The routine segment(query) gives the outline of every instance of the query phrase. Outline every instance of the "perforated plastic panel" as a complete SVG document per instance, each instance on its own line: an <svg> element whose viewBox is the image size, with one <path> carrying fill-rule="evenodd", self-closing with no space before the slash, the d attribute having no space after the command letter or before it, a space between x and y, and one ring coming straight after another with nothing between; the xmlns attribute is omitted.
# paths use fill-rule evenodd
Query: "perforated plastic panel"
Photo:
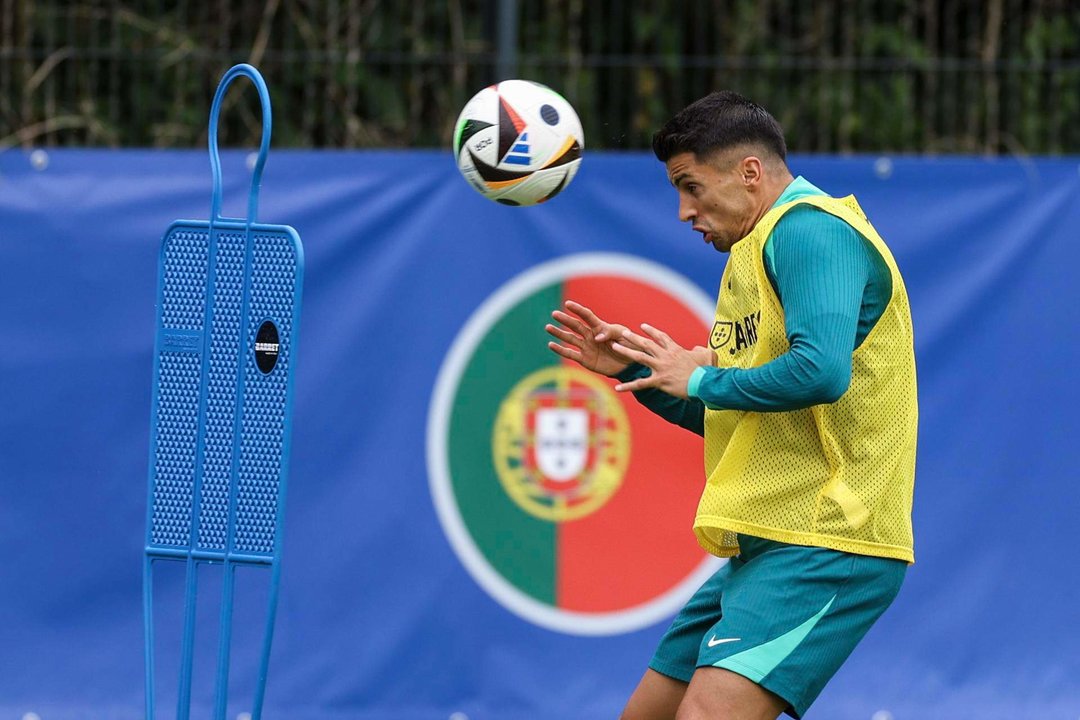
<svg viewBox="0 0 1080 720"><path fill-rule="evenodd" d="M217 223L211 235L207 223L184 221L173 224L163 244L159 275L160 295L153 417L152 509L147 551L160 547L272 557L275 552L282 480L289 433L288 409L293 365L293 349L303 260L296 232L285 226L253 225L250 234L238 223ZM269 373L259 366L255 349L259 330L269 321L277 331L277 354Z"/></svg>
<svg viewBox="0 0 1080 720"><path fill-rule="evenodd" d="M157 545L186 547L190 537L198 427L198 411L201 365L197 347L205 314L208 234L203 230L194 232L182 231L173 232L164 240L161 265L160 324L174 330L160 339L155 389L156 423L153 470L155 478L153 497L150 542Z"/></svg>
<svg viewBox="0 0 1080 720"><path fill-rule="evenodd" d="M277 498L276 484L268 481L280 472L281 447L286 425L285 406L287 380L291 374L290 359L281 353L275 373L263 374L256 366L255 353L248 353L246 359L243 415L236 529L236 546L238 550L253 553L271 553L274 547ZM293 330L289 311L293 303L290 267L295 266L295 253L290 237L284 234L262 233L256 236L251 272L251 309L248 325L251 338L267 318L280 318L277 328L281 344L286 347Z"/></svg>
<svg viewBox="0 0 1080 720"><path fill-rule="evenodd" d="M211 318L210 362L207 375L206 419L204 437L203 473L198 532L198 547L210 550L226 550L229 516L229 497L232 472L237 393L236 387L245 264L245 244L243 235L222 232L217 238L214 273L214 303Z"/></svg>

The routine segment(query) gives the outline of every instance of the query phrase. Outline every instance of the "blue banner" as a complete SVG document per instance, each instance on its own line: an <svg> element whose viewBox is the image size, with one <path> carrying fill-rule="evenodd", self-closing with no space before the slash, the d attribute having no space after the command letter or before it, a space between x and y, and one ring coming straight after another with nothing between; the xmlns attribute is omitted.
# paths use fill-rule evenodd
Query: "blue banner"
<svg viewBox="0 0 1080 720"><path fill-rule="evenodd" d="M693 498L701 482L698 444L689 466L656 464L657 485L631 502L629 480L610 490L620 516L589 526L516 501L494 425L499 410L549 364L539 308L571 291L651 298L620 321L679 325L691 336L714 297L725 260L676 219L677 199L659 163L643 154L586 154L579 175L561 195L539 208L508 208L480 198L459 175L448 152L272 152L264 174L259 221L293 225L305 240L306 271L280 599L264 717L303 719L572 720L617 716L679 601L712 565L692 547ZM916 330L921 418L914 521L917 560L899 597L811 709L809 719L1074 718L1080 715L1080 658L1073 635L1080 622L1080 569L1070 555L1080 498L1077 445L1080 390L1071 376L1080 363L1076 316L1080 182L1077 158L1027 160L793 157L791 168L833 195L854 194L892 248L907 282ZM43 719L139 718L143 711L141 564L144 534L157 255L162 234L175 218L206 219L211 178L205 152L62 150L36 156L10 149L0 156L0 303L5 319L0 379L0 716ZM670 429L627 410L623 431L632 478ZM248 154L232 151L223 157L226 215L244 215ZM250 657L238 646L234 676L237 713L252 682ZM531 534L507 538L482 523L514 515ZM461 475L491 475L487 491L471 495ZM665 523L655 537L634 541L660 511ZM607 553L583 562L574 546ZM209 689L196 687L196 708L209 703ZM262 621L239 610L237 625ZM213 580L200 601L212 605Z"/></svg>

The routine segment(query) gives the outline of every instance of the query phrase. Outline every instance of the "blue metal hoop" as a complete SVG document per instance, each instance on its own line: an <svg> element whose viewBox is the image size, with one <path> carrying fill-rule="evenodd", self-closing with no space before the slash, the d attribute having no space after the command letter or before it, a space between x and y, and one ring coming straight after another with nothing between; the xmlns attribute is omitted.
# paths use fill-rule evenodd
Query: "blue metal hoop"
<svg viewBox="0 0 1080 720"><path fill-rule="evenodd" d="M253 172L249 198L246 222L250 225L256 222L259 189L261 185L261 176L268 154L271 139L272 119L269 93L264 79L256 68L248 64L237 64L228 70L220 82L213 100L209 121L209 150L213 180L213 189L210 218L211 222L226 219L221 215L222 195L222 177L218 146L218 128L221 105L229 85L239 76L249 77L259 93L262 116L262 136L257 159Z"/></svg>

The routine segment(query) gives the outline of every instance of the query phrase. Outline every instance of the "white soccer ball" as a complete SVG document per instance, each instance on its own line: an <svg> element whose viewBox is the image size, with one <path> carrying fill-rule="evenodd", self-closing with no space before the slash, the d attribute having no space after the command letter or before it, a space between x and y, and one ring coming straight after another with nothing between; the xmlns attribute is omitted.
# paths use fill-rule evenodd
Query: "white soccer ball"
<svg viewBox="0 0 1080 720"><path fill-rule="evenodd" d="M471 186L487 198L506 205L525 206L545 202L563 190L576 174L581 161L584 139L581 123L572 106L557 92L541 84L524 80L506 80L481 90L466 104L457 121L454 139L454 150L459 170Z"/></svg>

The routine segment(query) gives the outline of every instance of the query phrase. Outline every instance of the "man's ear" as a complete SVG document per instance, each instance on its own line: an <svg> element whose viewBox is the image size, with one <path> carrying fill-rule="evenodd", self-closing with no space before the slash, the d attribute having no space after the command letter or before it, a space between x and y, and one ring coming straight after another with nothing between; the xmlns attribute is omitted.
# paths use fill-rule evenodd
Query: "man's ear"
<svg viewBox="0 0 1080 720"><path fill-rule="evenodd" d="M741 175L744 185L749 186L758 184L762 181L763 173L762 162L757 156L748 156L743 159L740 164L740 169Z"/></svg>

